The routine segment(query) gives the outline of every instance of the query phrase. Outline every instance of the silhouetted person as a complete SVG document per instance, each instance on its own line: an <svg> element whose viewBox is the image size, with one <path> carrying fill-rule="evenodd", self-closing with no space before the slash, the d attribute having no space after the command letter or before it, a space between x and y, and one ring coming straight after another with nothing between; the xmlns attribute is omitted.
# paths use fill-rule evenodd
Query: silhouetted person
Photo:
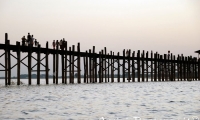
<svg viewBox="0 0 200 120"><path fill-rule="evenodd" d="M24 35L21 39L22 39L22 46L25 46L26 39Z"/></svg>
<svg viewBox="0 0 200 120"><path fill-rule="evenodd" d="M66 42L64 38L63 39L63 51L66 47Z"/></svg>
<svg viewBox="0 0 200 120"><path fill-rule="evenodd" d="M63 43L61 38L59 45L60 43L60 48L62 51L63 47Z"/></svg>
<svg viewBox="0 0 200 120"><path fill-rule="evenodd" d="M38 44L37 39L35 39L34 44L35 42L35 48Z"/></svg>
<svg viewBox="0 0 200 120"><path fill-rule="evenodd" d="M32 36L34 35L31 36L31 40L30 43L32 47L34 44L34 40L36 39Z"/></svg>
<svg viewBox="0 0 200 120"><path fill-rule="evenodd" d="M56 48L59 47L59 41L57 39L56 44Z"/></svg>
<svg viewBox="0 0 200 120"><path fill-rule="evenodd" d="M52 44L53 48L54 50L56 46L56 43L54 39Z"/></svg>
<svg viewBox="0 0 200 120"><path fill-rule="evenodd" d="M32 38L31 37L30 33L28 33L27 38L27 45L29 45Z"/></svg>

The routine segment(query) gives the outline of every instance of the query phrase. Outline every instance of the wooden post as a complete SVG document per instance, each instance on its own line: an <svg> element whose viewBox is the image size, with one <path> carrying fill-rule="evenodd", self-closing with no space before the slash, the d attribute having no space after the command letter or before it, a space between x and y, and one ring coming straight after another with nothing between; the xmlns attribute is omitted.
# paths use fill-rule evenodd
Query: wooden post
<svg viewBox="0 0 200 120"><path fill-rule="evenodd" d="M65 50L61 49L62 53L61 51L61 65L62 69L61 67L62 71L62 84L64 84L65 83L64 78L65 74L64 76L64 65L65 67L64 62L65 64L64 59L64 55L63 51ZM63 43L63 45L64 45L64 44Z"/></svg>
<svg viewBox="0 0 200 120"><path fill-rule="evenodd" d="M83 66L84 70L84 83L86 83L86 57L83 57L84 68Z"/></svg>
<svg viewBox="0 0 200 120"><path fill-rule="evenodd" d="M142 58L142 82L146 82L144 80L144 53L145 53L143 49Z"/></svg>
<svg viewBox="0 0 200 120"><path fill-rule="evenodd" d="M170 81L173 81L173 54L171 52L171 72Z"/></svg>
<svg viewBox="0 0 200 120"><path fill-rule="evenodd" d="M138 50L137 57L137 74L138 82L140 82L140 50Z"/></svg>
<svg viewBox="0 0 200 120"><path fill-rule="evenodd" d="M120 56L119 51L117 54L118 58L117 56L118 68L118 82L120 82L120 63L119 54Z"/></svg>
<svg viewBox="0 0 200 120"><path fill-rule="evenodd" d="M11 58L10 51L10 46L9 48L10 44L10 42L11 41L7 40L8 50L7 48L8 52L7 54L8 60L8 85L11 85L11 59L10 56Z"/></svg>
<svg viewBox="0 0 200 120"><path fill-rule="evenodd" d="M46 60L45 58L46 62L45 60L46 64L46 65L45 69L47 70L45 70L46 72L46 84L49 84L49 65L48 61L49 61L48 57L49 53L48 42L46 42L46 58L45 56Z"/></svg>
<svg viewBox="0 0 200 120"><path fill-rule="evenodd" d="M59 62L58 64L59 60L59 58L58 54L59 56L58 52L58 48L59 46L57 44L56 49L56 84L58 84L58 72Z"/></svg>
<svg viewBox="0 0 200 120"><path fill-rule="evenodd" d="M105 57L104 60L105 58L104 65L104 69L105 79L106 84L107 82L107 72L106 67L107 69L106 62L107 59L106 58L107 50L106 52L106 47L104 47L104 49L105 55L104 53Z"/></svg>
<svg viewBox="0 0 200 120"><path fill-rule="evenodd" d="M123 65L122 69L123 73L123 82L125 82L125 48L123 51Z"/></svg>
<svg viewBox="0 0 200 120"><path fill-rule="evenodd" d="M90 83L92 82L92 68L91 55L91 49L89 49L89 71Z"/></svg>
<svg viewBox="0 0 200 120"><path fill-rule="evenodd" d="M148 67L149 69L148 64L148 50L146 53L146 82L148 82Z"/></svg>
<svg viewBox="0 0 200 120"><path fill-rule="evenodd" d="M161 54L160 58L161 56L162 67L161 65L162 69L162 81L164 81L164 75L165 71L163 70L165 70L164 63L165 63L163 59L163 56Z"/></svg>
<svg viewBox="0 0 200 120"><path fill-rule="evenodd" d="M183 70L182 72L183 65L182 67L183 61L183 53L180 58L180 64L179 62L180 68L180 79L182 82L183 78L182 80L183 76L182 74Z"/></svg>
<svg viewBox="0 0 200 120"><path fill-rule="evenodd" d="M71 51L71 47L69 47L69 53L70 51L69 60L69 83L72 83L72 57L71 53L72 53Z"/></svg>
<svg viewBox="0 0 200 120"><path fill-rule="evenodd" d="M37 85L40 85L40 63L41 65L40 60L40 53L41 53L40 49L40 45L38 45L37 59Z"/></svg>
<svg viewBox="0 0 200 120"><path fill-rule="evenodd" d="M68 59L67 54L67 49L68 45L67 47L67 41L64 42L66 42L65 47L65 84L67 84L67 80L68 76L67 78L68 73L67 75L68 71L67 72L68 65L67 67L68 64L67 63Z"/></svg>
<svg viewBox="0 0 200 120"><path fill-rule="evenodd" d="M198 60L198 79L200 82L200 57Z"/></svg>
<svg viewBox="0 0 200 120"><path fill-rule="evenodd" d="M168 55L164 54L164 71L165 81L167 81L167 63L166 65L167 61L166 60L167 56Z"/></svg>
<svg viewBox="0 0 200 120"><path fill-rule="evenodd" d="M88 82L88 52L86 50L86 74L87 84Z"/></svg>
<svg viewBox="0 0 200 120"><path fill-rule="evenodd" d="M151 81L153 81L153 52L151 50Z"/></svg>
<svg viewBox="0 0 200 120"><path fill-rule="evenodd" d="M111 77L111 82L114 82L114 60L113 55L114 57L114 52L110 51L112 52L111 56L112 54L111 60L111 64L112 62L111 67L111 73L112 79Z"/></svg>
<svg viewBox="0 0 200 120"><path fill-rule="evenodd" d="M101 56L101 52L99 52L99 83L103 82L101 81L102 75L101 77L102 72L101 74L102 69L101 71L102 67L102 63Z"/></svg>
<svg viewBox="0 0 200 120"><path fill-rule="evenodd" d="M157 81L157 51L154 55L154 81Z"/></svg>
<svg viewBox="0 0 200 120"><path fill-rule="evenodd" d="M132 82L135 82L135 57L134 59L135 55L135 51L133 51L132 56Z"/></svg>
<svg viewBox="0 0 200 120"><path fill-rule="evenodd" d="M93 46L93 51L92 64L92 78L93 76L92 80L93 78L93 82L94 84L96 80L95 77L95 65L96 67L95 62L95 46Z"/></svg>
<svg viewBox="0 0 200 120"><path fill-rule="evenodd" d="M102 75L102 83L104 79L104 69L105 71L104 65L105 59L104 55L104 51L102 50L101 49L102 61L102 65L101 63L102 67L102 70L101 68L102 71L101 70Z"/></svg>
<svg viewBox="0 0 200 120"><path fill-rule="evenodd" d="M6 87L8 84L8 80L7 76L8 72L8 41L7 43L8 39L8 35L9 34L5 33L5 83Z"/></svg>
<svg viewBox="0 0 200 120"><path fill-rule="evenodd" d="M128 78L127 78L130 83L131 78L130 75L130 53L131 51L129 49L128 54Z"/></svg>
<svg viewBox="0 0 200 120"><path fill-rule="evenodd" d="M170 70L171 72L170 65L170 54L168 54L167 59L168 60L167 63L167 73L168 71L167 76L167 81L170 81L170 73L171 75Z"/></svg>
<svg viewBox="0 0 200 120"><path fill-rule="evenodd" d="M20 85L20 42L16 42L17 48L18 48L17 51L17 85Z"/></svg>
<svg viewBox="0 0 200 120"><path fill-rule="evenodd" d="M108 71L108 81L109 83L110 75L110 58L107 59L108 63L108 69L107 67ZM109 54L108 53L108 55L109 55Z"/></svg>
<svg viewBox="0 0 200 120"><path fill-rule="evenodd" d="M78 53L77 60L77 65L78 69L77 67L78 79L78 83L81 83L81 76L80 69L81 71L80 66L81 68L80 63L80 43L78 43L77 48Z"/></svg>
<svg viewBox="0 0 200 120"><path fill-rule="evenodd" d="M173 57L173 62L174 60L173 65L173 81L176 81L176 76L175 78L176 74L176 60L177 62L175 55Z"/></svg>
<svg viewBox="0 0 200 120"><path fill-rule="evenodd" d="M197 81L198 80L197 77L197 70L198 66L197 68L198 62L196 57L194 62L195 66L195 80Z"/></svg>
<svg viewBox="0 0 200 120"><path fill-rule="evenodd" d="M95 51L95 46L93 46L93 54L95 54L93 59L94 63L94 65L95 73L94 71L95 77L95 83L97 83L97 59Z"/></svg>
<svg viewBox="0 0 200 120"><path fill-rule="evenodd" d="M28 73L29 85L31 85L31 77L32 77L31 73L32 69L31 64L32 50L32 46L29 44L28 57Z"/></svg>
<svg viewBox="0 0 200 120"><path fill-rule="evenodd" d="M187 58L185 57L183 57L183 76L185 82L186 80L186 66Z"/></svg>
<svg viewBox="0 0 200 120"><path fill-rule="evenodd" d="M75 49L75 45L72 45L72 62L71 60L72 64L72 82L74 85L74 57Z"/></svg>
<svg viewBox="0 0 200 120"><path fill-rule="evenodd" d="M53 83L55 84L56 73L55 68L55 63L56 65L55 58L55 53L53 53ZM54 51L55 51L55 50L54 49Z"/></svg>
<svg viewBox="0 0 200 120"><path fill-rule="evenodd" d="M175 73L175 76L177 75L177 79L179 82L180 80L180 57L178 53L177 62L177 73ZM175 78L176 78L176 77L175 77Z"/></svg>

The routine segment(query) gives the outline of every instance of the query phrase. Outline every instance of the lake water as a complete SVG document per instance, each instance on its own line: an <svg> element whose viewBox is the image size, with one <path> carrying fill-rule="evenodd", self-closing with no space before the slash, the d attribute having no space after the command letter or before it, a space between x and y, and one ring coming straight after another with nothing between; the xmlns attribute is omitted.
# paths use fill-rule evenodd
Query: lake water
<svg viewBox="0 0 200 120"><path fill-rule="evenodd" d="M58 119L73 120L129 120L170 120L174 119L185 120L200 120L200 81L185 82L163 82L125 83L108 83L72 84L68 85L60 84L56 85L52 84L48 85L44 85L46 80L41 80L42 86L35 85L37 80L33 80L34 85L28 86L27 83L28 80L20 80L25 84L18 86L16 84L16 80L11 80L13 81L13 85L6 87L4 85L4 80L0 80L0 119L49 119L53 119L60 120Z"/></svg>

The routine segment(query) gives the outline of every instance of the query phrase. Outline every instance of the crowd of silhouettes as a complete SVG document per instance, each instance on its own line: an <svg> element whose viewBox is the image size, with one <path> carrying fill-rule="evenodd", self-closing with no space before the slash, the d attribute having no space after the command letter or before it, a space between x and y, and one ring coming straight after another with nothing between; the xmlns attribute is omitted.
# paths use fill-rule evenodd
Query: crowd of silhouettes
<svg viewBox="0 0 200 120"><path fill-rule="evenodd" d="M66 49L67 43L64 38L59 41L57 40L55 41L54 39L52 45L54 50L55 49L58 47L58 50L60 48L62 50Z"/></svg>
<svg viewBox="0 0 200 120"><path fill-rule="evenodd" d="M32 34L31 36L30 33L28 33L27 38L24 36L20 39L22 39L22 46L30 46L28 45L33 46L35 46L36 47L39 43L38 44L37 39L34 38Z"/></svg>

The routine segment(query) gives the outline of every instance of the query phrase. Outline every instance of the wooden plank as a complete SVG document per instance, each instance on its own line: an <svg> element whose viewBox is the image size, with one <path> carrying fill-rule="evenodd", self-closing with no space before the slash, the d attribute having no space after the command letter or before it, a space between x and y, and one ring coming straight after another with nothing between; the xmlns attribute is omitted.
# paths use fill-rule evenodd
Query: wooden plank
<svg viewBox="0 0 200 120"><path fill-rule="evenodd" d="M140 82L140 50L138 50L137 57L137 74L138 82Z"/></svg>
<svg viewBox="0 0 200 120"><path fill-rule="evenodd" d="M120 65L119 54L120 56L119 52L117 53L118 59L117 57L118 67L118 82L120 82Z"/></svg>
<svg viewBox="0 0 200 120"><path fill-rule="evenodd" d="M133 51L132 56L132 82L135 82L135 58L134 60L135 55L135 51Z"/></svg>
<svg viewBox="0 0 200 120"><path fill-rule="evenodd" d="M20 85L20 58L21 60L20 51L20 42L16 42L17 48L18 46L17 55L17 85Z"/></svg>
<svg viewBox="0 0 200 120"><path fill-rule="evenodd" d="M123 82L125 82L125 48L123 51L123 66L122 64L123 68L122 66L123 76Z"/></svg>
<svg viewBox="0 0 200 120"><path fill-rule="evenodd" d="M78 77L77 75L78 79L78 80L79 85L81 82L81 72L79 71L81 71L80 58L80 43L78 43L77 48L78 55L77 58L77 71Z"/></svg>
<svg viewBox="0 0 200 120"><path fill-rule="evenodd" d="M104 73L105 77L105 81L107 84L107 69L106 71L107 67L106 65L107 63L106 62L107 58L105 57L104 60L105 58L104 65L104 70L105 68ZM104 54L106 57L106 53L107 55L106 47L104 47Z"/></svg>
<svg viewBox="0 0 200 120"><path fill-rule="evenodd" d="M5 33L5 86L9 85L8 84L8 77L7 79L8 75L7 76L8 73L8 57L7 59L8 55L8 44L7 43L8 39L8 35L9 34Z"/></svg>
<svg viewBox="0 0 200 120"><path fill-rule="evenodd" d="M46 76L46 84L49 84L49 61L48 57L49 53L48 42L46 42L46 55L45 53L46 57L45 58L46 62L45 60L46 65L45 70L46 74L45 72Z"/></svg>
<svg viewBox="0 0 200 120"><path fill-rule="evenodd" d="M40 61L41 63L40 58L40 51L41 53L40 48L40 43L38 46L37 59L37 85L40 85Z"/></svg>

